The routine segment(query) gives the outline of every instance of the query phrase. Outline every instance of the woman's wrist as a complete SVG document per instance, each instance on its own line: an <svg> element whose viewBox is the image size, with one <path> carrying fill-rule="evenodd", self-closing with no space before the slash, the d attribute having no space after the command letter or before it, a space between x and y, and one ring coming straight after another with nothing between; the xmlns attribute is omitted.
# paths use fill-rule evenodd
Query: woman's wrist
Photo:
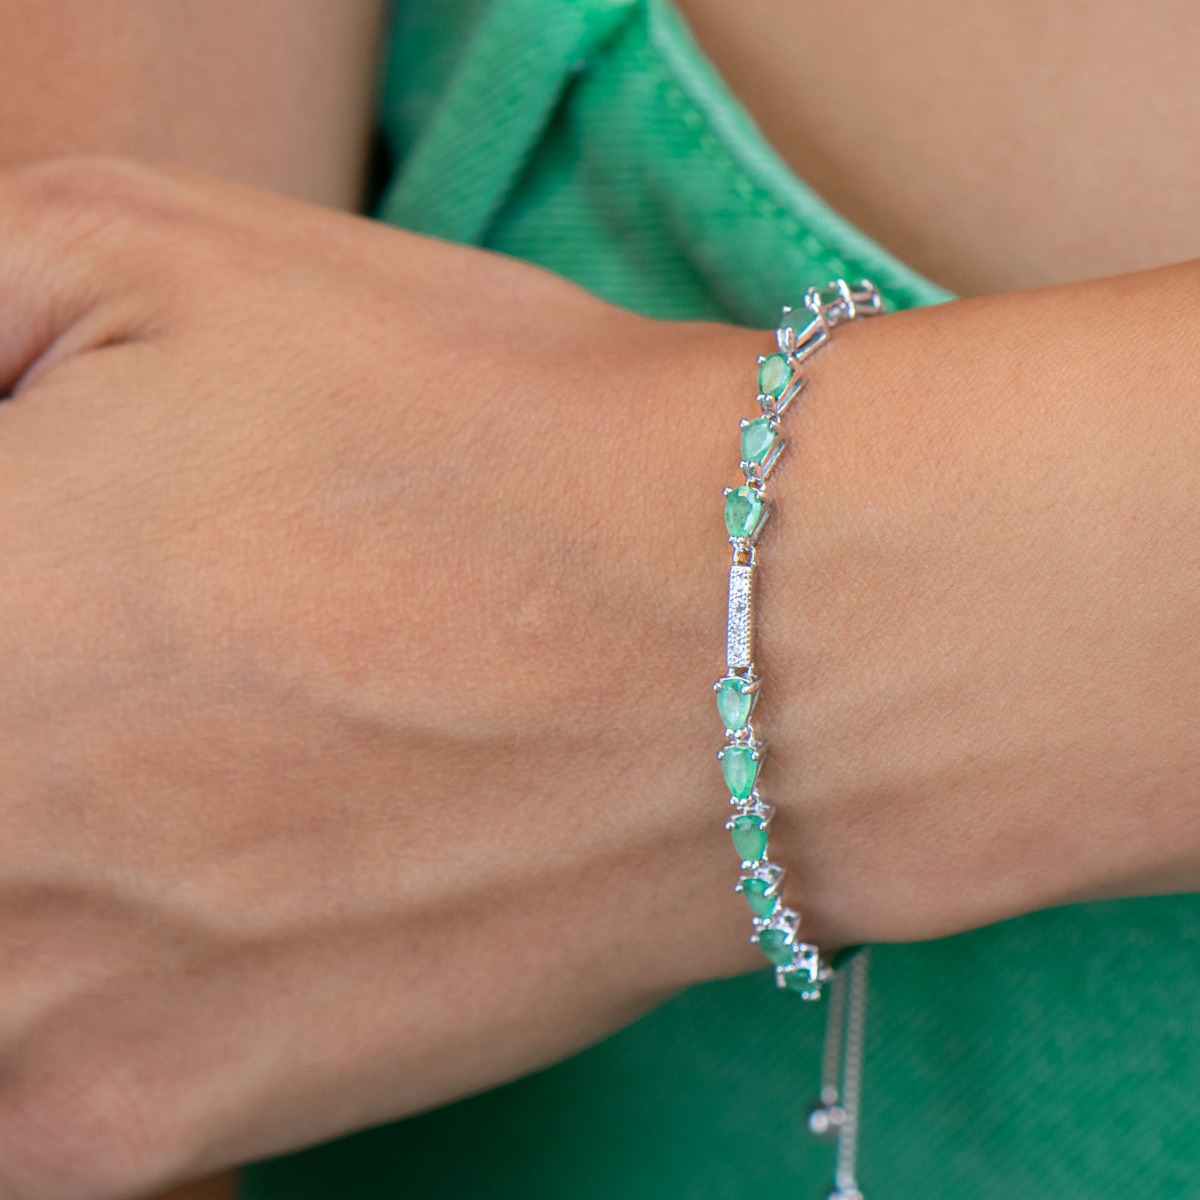
<svg viewBox="0 0 1200 1200"><path fill-rule="evenodd" d="M791 460L778 477L769 572L763 572L760 650L775 685L770 698L772 788L786 800L773 836L784 839L794 893L814 939L828 943L933 938L1050 905L1107 896L1185 889L1200 885L1200 847L1188 810L1200 752L1194 738L1200 665L1189 634L1200 614L1194 583L1200 573L1200 438L1192 398L1198 356L1187 327L1161 321L1191 304L1197 271L1191 265L1113 280L977 300L899 315L844 332L812 372L806 403L793 418Z"/></svg>
<svg viewBox="0 0 1200 1200"><path fill-rule="evenodd" d="M1190 264L1157 272L940 306L844 330L812 365L804 398L790 413L787 458L771 478L775 501L760 575L758 653L771 684L755 713L770 744L762 778L778 805L772 835L805 936L829 952L850 943L939 937L1059 903L1200 887L1200 839L1192 834L1190 780L1200 766L1194 737L1200 666L1189 637L1200 612L1200 436L1191 396L1199 359L1185 326L1162 324L1162 314L1187 311L1198 270ZM755 356L771 346L768 332L679 327L686 362L703 364L702 380L681 376L679 411L663 422L688 431L687 454L673 480L663 599L693 598L674 640L694 649L675 662L677 707L697 748L711 738L708 684L724 627L718 492L734 464L728 423L744 413ZM743 903L729 895L737 864L719 829L723 789L705 743L695 753L709 770L694 779L712 816L711 843L696 842L697 879L720 877L721 905L703 909L714 937L734 940L703 966L711 975L761 965L745 938Z"/></svg>

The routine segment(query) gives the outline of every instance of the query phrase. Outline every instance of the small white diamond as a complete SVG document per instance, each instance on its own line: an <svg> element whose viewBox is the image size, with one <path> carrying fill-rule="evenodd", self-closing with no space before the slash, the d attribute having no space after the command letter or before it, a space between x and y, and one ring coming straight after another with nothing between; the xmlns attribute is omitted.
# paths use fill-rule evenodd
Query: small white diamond
<svg viewBox="0 0 1200 1200"><path fill-rule="evenodd" d="M730 670L747 668L752 664L753 650L753 577L754 567L750 564L735 564L730 567L727 632L727 666Z"/></svg>

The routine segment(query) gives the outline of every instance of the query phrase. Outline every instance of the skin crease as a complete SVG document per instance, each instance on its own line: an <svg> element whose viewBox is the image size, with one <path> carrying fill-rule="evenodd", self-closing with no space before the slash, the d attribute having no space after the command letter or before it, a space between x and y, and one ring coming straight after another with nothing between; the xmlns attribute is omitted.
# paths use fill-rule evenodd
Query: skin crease
<svg viewBox="0 0 1200 1200"><path fill-rule="evenodd" d="M1155 305L1186 312L1195 303L1196 273L1191 266L1070 291L1000 298L843 330L814 382L794 449L808 458L808 471L784 470L777 482L778 510L766 535L772 570L764 577L762 659L768 679L806 679L805 689L773 689L762 701L772 731L768 784L792 787L787 806L794 820L780 820L780 857L794 869L790 897L827 944L888 937L926 937L1071 899L1196 888L1199 850L1192 835L1196 667L1188 634L1195 624L1197 506L1190 475L1198 446L1189 402L1198 351L1186 328L1165 329L1153 319ZM315 1064L329 1074L319 1102L289 1084L283 1062L304 1044L298 1031L322 1005L353 1029L353 996L314 995L308 979L320 947L281 935L287 929L320 926L308 905L341 905L347 929L355 927L382 977L397 967L391 946L405 901L393 894L341 898L292 890L278 910L257 911L258 937L277 932L276 973L261 987L265 972L236 954L237 939L201 936L222 930L220 915L247 898L237 888L270 865L256 856L278 800L266 794L226 810L212 805L211 795L262 791L253 776L281 774L270 754L284 754L297 794L286 818L299 832L274 867L281 879L337 876L336 864L372 850L391 869L404 849L398 829L364 825L330 855L330 818L321 808L347 787L327 767L305 774L295 731L263 737L263 759L240 782L235 773L220 788L200 770L195 780L162 777L171 765L140 747L175 744L179 715L144 705L90 714L96 725L84 743L98 751L83 764L35 752L55 723L45 721L23 745L5 744L5 778L28 782L28 796L53 794L57 823L52 837L40 833L34 813L17 804L3 820L56 885L25 894L11 883L6 955L23 953L24 983L0 995L7 1061L46 1064L42 1076L14 1069L0 1082L0 1135L19 1140L31 1173L69 1160L71 1150L91 1192L36 1177L28 1195L99 1195L104 1171L138 1177L122 1194L143 1194L153 1179L184 1176L287 1141L438 1101L438 1094L405 1098L354 1071L380 1051L362 1030L363 1046L342 1048L342 1063ZM143 411L158 412L180 377L157 378L148 365L168 347L172 364L193 357L197 391L234 369L205 341L233 311L246 331L247 353L268 372L261 390L270 392L296 365L272 325L271 345L256 345L254 318L236 304L223 314L179 316L175 342L151 329L137 345L145 352L136 373L109 376L99 369L105 353L86 348L143 309L156 279L143 269L114 272L115 300L102 314L88 309L52 357L25 379L21 404L0 412L13 457L5 460L7 661L31 671L23 690L10 683L9 702L17 697L54 715L73 711L52 689L99 670L111 693L134 697L141 673L174 643L147 644L128 627L128 612L97 605L87 591L69 612L59 587L31 588L31 581L62 581L84 565L80 587L117 594L141 613L137 584L146 568L103 552L124 524L143 532L117 500L126 490L113 449L158 453L174 447L169 425L157 431L125 407L122 422L109 427L115 397L104 390L119 380L122 393L146 389ZM117 61L107 73L35 89L42 118L30 133L20 87L8 87L1 122L7 162L93 147L172 159L309 198L347 206L355 201L363 138L346 140L344 128L364 121L365 91L344 107L333 105L343 129L330 126L310 141L278 139L285 112L258 108L263 94L281 95L305 44L318 55L332 29L279 57L280 78L259 80L243 67L264 61L252 38L243 60L214 35L211 55L180 58L214 70L191 83L186 71L161 71L154 112L180 87L186 98L161 121L139 119L145 78L130 73L171 48L169 37L151 22L103 40L117 12L98 13L96 24L73 48L62 44L66 31L80 29L81 5L17 5L9 28L29 39L6 66L6 80L81 52L84 64ZM811 147L772 123L717 45L709 46L780 146L813 168L814 182L906 258L964 293L1181 260L1197 251L1171 211L1140 219L1112 181L1087 191L1077 246L1052 224L1062 207L1029 204L1026 190L1038 180L989 164L986 194L967 167L983 141L976 125L955 140L942 128L924 150L933 155L925 172L909 172L908 185L936 179L955 216L1014 231L1007 241L947 222L921 227L922 193L885 189L891 211L874 214L855 195L867 195L874 181L837 163L822 175ZM672 614L658 639L641 625L651 657L671 682L680 715L678 762L709 751L712 703L703 697L713 672L708 661L676 664L674 647L711 639L711 623L724 604L714 562L709 504L714 481L729 478L729 396L744 394L746 359L761 348L761 337L677 330L698 373L680 382L691 406L698 396L712 419L695 430L679 486L656 545L656 596L661 589L663 553L680 590L696 598L696 611ZM638 950L627 976L609 971L612 993L592 1000L588 1030L541 1022L556 1031L547 1043L519 1048L525 1067L620 1021L681 982L756 966L744 945L744 909L722 889L730 882L726 846L712 843L710 773L680 774L669 781L671 829L681 831L679 858L693 869L664 890L670 912L704 913L696 938ZM215 1061L214 1038L259 1048L265 1043L252 1012L244 1023L216 1020L229 996L282 997L253 1080L239 1076L248 1113L276 1110L280 1125L265 1132L252 1118L243 1129L206 1110L196 1067L161 1051L176 1042L181 1022ZM69 191L134 229L152 225L165 193L157 182L130 183L120 169L79 167L69 187L50 188L32 223ZM609 361L628 361L629 374L594 402L611 412L624 395L659 387L664 355L682 349L661 329L614 318ZM264 199L221 194L180 224L196 249L219 243L235 211L248 228L281 223ZM166 795L193 813L180 829L160 828L161 864L129 859L122 821L159 809ZM488 935L504 946L528 947L544 904L531 910L496 884L488 896L506 895ZM145 1132L121 1162L110 1162L89 1139L95 1109ZM646 884L632 875L625 889L631 915L604 911L589 946L624 956L631 947L607 945L607 926L640 926L640 914L657 902L638 890ZM330 57L345 65L317 107L326 113L352 80L362 81L366 22ZM529 869L500 824L478 824L500 866L523 883ZM220 984L210 1012L196 1012L171 986L204 969ZM474 1028L451 996L454 1039L466 1028L484 1045L505 1013L473 1013ZM139 1046L119 1024L119 1013L157 1014L160 1034ZM88 1024L71 1016L100 999L96 1030L115 1022L89 1047L62 1043ZM837 10L822 12L827 67L847 52ZM199 626L218 682L232 631ZM263 563L235 571L226 594L243 602L257 591ZM39 241L46 251L37 266L25 261L23 278L41 278L63 266L62 246ZM32 853L77 825L78 844L49 865ZM201 603L217 578L170 580L179 600ZM161 1129L123 1092L121 1081L162 1100ZM244 728L245 712L218 713L209 744L227 746L232 728ZM97 874L87 842L108 837L119 871ZM45 761L60 761L65 777L92 779L94 791L37 779ZM31 971L27 937L58 936L62 961L50 942L41 973ZM548 617L538 606L513 609L516 633L536 631ZM637 554L615 591L629 602L644 588ZM219 848L246 865L240 885L205 857ZM269 5L247 5L261 40L280 26ZM879 121L877 105L870 128L897 140L921 121ZM563 322L562 313L581 303L571 290L555 294L546 327ZM616 861L632 848L597 832L588 845ZM999 119L1006 106L953 106L965 120ZM243 100L227 107L208 102L228 82L244 81ZM316 665L355 661L352 644L314 654ZM79 623L59 625L61 641L41 646L49 611ZM217 576L236 565L224 542L209 547ZM112 915L93 930L84 911L107 895ZM386 800L334 809L340 821L381 810ZM170 681L198 688L194 663L173 664ZM1083 150L1098 141L1095 127L1077 125L1067 141ZM1143 187L1157 202L1192 194L1188 186ZM346 236L341 268L360 262L359 232ZM894 96L919 95L919 58ZM137 974L176 965L159 992ZM339 594L325 600L358 616L361 597ZM472 257L471 287L499 268ZM482 1084L441 1076L442 1096ZM288 678L308 679L315 663L301 653ZM590 512L598 554L607 537L601 511ZM71 959L77 938L96 950L84 967ZM28 1036L26 1059L10 1058L15 1029ZM606 497L624 482L615 467L595 493ZM224 529L218 512L206 516L193 536ZM313 548L301 536L285 547L306 563ZM89 822L80 796L109 797ZM865 144L859 161L886 158L887 145ZM265 628L308 629L310 613ZM613 595L612 580L592 587L587 603ZM99 517L78 517L78 504L99 498ZM614 429L586 430L592 445L613 440ZM45 1131L80 1132L79 1142L64 1146ZM338 390L304 400L316 415ZM519 1068L512 1058L486 1068L499 1077ZM36 357L45 348L33 334L19 357ZM405 250L396 277L427 253ZM246 813L239 827L222 830L223 813ZM509 1001L526 1021L536 998ZM118 716L141 736L115 739ZM369 695L367 726L386 725ZM537 660L572 643L548 638ZM1142 139L1139 148L1150 156L1169 139ZM1145 389L1152 378L1157 402L1147 421ZM331 710L354 689L321 694ZM130 39L144 38L141 57L122 53ZM54 1062L70 1057L72 1076L54 1075ZM603 811L610 788L579 812ZM89 889L72 898L69 879L87 879ZM260 468L271 482L276 443ZM413 771L411 753L396 762L396 774ZM369 971L355 978L367 996L374 985ZM350 436L341 448L350 457L364 453ZM211 1185L211 1196L230 1193L228 1178ZM268 508L282 492L254 490ZM596 668L581 646L576 670ZM245 123L246 112L263 111L262 126ZM460 694L473 694L479 683L460 679ZM937 381L929 378L930 354L941 364ZM145 539L147 555L172 544ZM37 407L54 407L43 424L33 415ZM380 244L363 233L373 263ZM629 426L641 430L642 410L629 414ZM187 275L206 278L187 254ZM534 959L528 969L536 978L549 969ZM1161 79L1164 64L1154 59L1149 77ZM442 996L425 999L430 1011L447 1004ZM1128 247L1129 258L1112 259L1113 246ZM703 39L698 0L689 6ZM63 438L66 417L81 439ZM1175 171L1191 160L1171 150ZM632 664L616 663L609 686ZM745 6L746 29L761 10ZM3 276L0 288L14 287L21 276ZM422 884L433 894L441 884L433 875ZM67 209L73 220L89 217L86 209ZM363 508L362 497L346 502L348 512ZM1069 112L1087 112L1086 94ZM228 23L243 7L220 10ZM1042 156L1064 149L1040 142ZM804 522L789 522L788 512L804 512ZM164 266L166 276L181 269L177 261Z"/></svg>

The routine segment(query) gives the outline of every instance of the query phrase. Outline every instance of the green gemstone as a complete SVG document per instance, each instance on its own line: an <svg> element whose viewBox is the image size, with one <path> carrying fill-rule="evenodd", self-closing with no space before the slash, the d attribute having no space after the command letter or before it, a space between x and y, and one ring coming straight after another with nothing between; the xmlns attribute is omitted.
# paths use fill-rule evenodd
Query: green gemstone
<svg viewBox="0 0 1200 1200"><path fill-rule="evenodd" d="M811 322L813 315L811 311L805 307L792 307L786 312L782 314L778 327L780 331L790 329L797 332L801 331Z"/></svg>
<svg viewBox="0 0 1200 1200"><path fill-rule="evenodd" d="M765 855L768 837L768 831L763 827L762 818L753 814L742 814L732 819L731 835L735 850L742 862L757 862Z"/></svg>
<svg viewBox="0 0 1200 1200"><path fill-rule="evenodd" d="M758 387L761 394L778 397L782 394L790 378L791 370L786 357L782 354L776 353L766 357L760 365L758 377Z"/></svg>
<svg viewBox="0 0 1200 1200"><path fill-rule="evenodd" d="M721 754L720 761L723 776L731 794L738 799L745 799L749 797L755 785L760 764L751 747L747 745L739 744L725 747Z"/></svg>
<svg viewBox="0 0 1200 1200"><path fill-rule="evenodd" d="M786 965L791 962L793 950L791 945L787 940L787 934L783 930L771 928L760 930L758 938L759 948L769 961L777 965Z"/></svg>
<svg viewBox="0 0 1200 1200"><path fill-rule="evenodd" d="M730 537L752 538L757 531L765 514L765 506L757 489L744 485L732 489L726 497L725 504L725 523Z"/></svg>
<svg viewBox="0 0 1200 1200"><path fill-rule="evenodd" d="M742 880L741 887L741 892L754 914L760 917L767 918L774 912L779 902L777 894L766 894L770 884L766 881L756 878Z"/></svg>
<svg viewBox="0 0 1200 1200"><path fill-rule="evenodd" d="M785 975L785 988L811 997L820 995L821 985L819 981L813 980L807 970L802 969Z"/></svg>
<svg viewBox="0 0 1200 1200"><path fill-rule="evenodd" d="M741 457L743 462L760 464L764 459L778 438L778 433L766 417L749 421L741 430Z"/></svg>
<svg viewBox="0 0 1200 1200"><path fill-rule="evenodd" d="M780 333L791 330L798 341L812 325L816 317L812 309L804 305L800 305L781 315L781 319L777 327Z"/></svg>
<svg viewBox="0 0 1200 1200"><path fill-rule="evenodd" d="M745 729L758 693L746 691L747 681L744 677L730 676L719 681L716 693L716 700L719 713L727 730L735 732Z"/></svg>

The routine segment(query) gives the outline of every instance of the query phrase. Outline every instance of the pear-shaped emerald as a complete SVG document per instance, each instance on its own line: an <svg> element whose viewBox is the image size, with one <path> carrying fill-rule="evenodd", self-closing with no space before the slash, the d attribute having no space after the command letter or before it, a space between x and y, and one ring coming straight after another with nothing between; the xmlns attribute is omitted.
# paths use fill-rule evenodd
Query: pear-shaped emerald
<svg viewBox="0 0 1200 1200"><path fill-rule="evenodd" d="M742 862L759 862L766 853L768 834L761 817L755 814L743 814L733 818L730 828L734 848Z"/></svg>
<svg viewBox="0 0 1200 1200"><path fill-rule="evenodd" d="M806 999L819 997L821 990L821 982L814 979L807 968L802 967L796 970L786 973L784 977L784 987L796 992Z"/></svg>
<svg viewBox="0 0 1200 1200"><path fill-rule="evenodd" d="M749 797L755 786L759 768L759 762L752 747L744 744L727 745L721 752L720 759L722 773L731 795L739 799L745 799Z"/></svg>
<svg viewBox="0 0 1200 1200"><path fill-rule="evenodd" d="M758 530L765 512L765 506L757 489L745 485L730 489L725 501L725 523L730 537L752 538Z"/></svg>
<svg viewBox="0 0 1200 1200"><path fill-rule="evenodd" d="M771 885L765 880L757 878L748 878L741 882L740 889L749 906L754 914L763 918L770 917L777 907L779 902L778 895L774 893L768 893L768 889Z"/></svg>
<svg viewBox="0 0 1200 1200"><path fill-rule="evenodd" d="M764 459L778 438L778 433L769 419L764 417L751 420L741 428L741 457L743 462L761 464Z"/></svg>
<svg viewBox="0 0 1200 1200"><path fill-rule="evenodd" d="M746 691L749 682L745 677L729 676L719 680L716 691L716 700L719 713L727 731L738 732L746 727L757 695L756 691Z"/></svg>
<svg viewBox="0 0 1200 1200"><path fill-rule="evenodd" d="M795 308L789 306L782 314L778 327L780 331L792 330L797 333L803 331L813 318L813 313L806 307Z"/></svg>
<svg viewBox="0 0 1200 1200"><path fill-rule="evenodd" d="M784 930L773 928L767 928L760 931L758 938L758 945L763 954L773 963L777 965L785 965L791 962L792 956L792 946L788 939L788 935Z"/></svg>
<svg viewBox="0 0 1200 1200"><path fill-rule="evenodd" d="M786 357L782 354L777 353L765 357L759 367L758 380L758 387L761 394L778 397L782 394L790 378L791 370Z"/></svg>

